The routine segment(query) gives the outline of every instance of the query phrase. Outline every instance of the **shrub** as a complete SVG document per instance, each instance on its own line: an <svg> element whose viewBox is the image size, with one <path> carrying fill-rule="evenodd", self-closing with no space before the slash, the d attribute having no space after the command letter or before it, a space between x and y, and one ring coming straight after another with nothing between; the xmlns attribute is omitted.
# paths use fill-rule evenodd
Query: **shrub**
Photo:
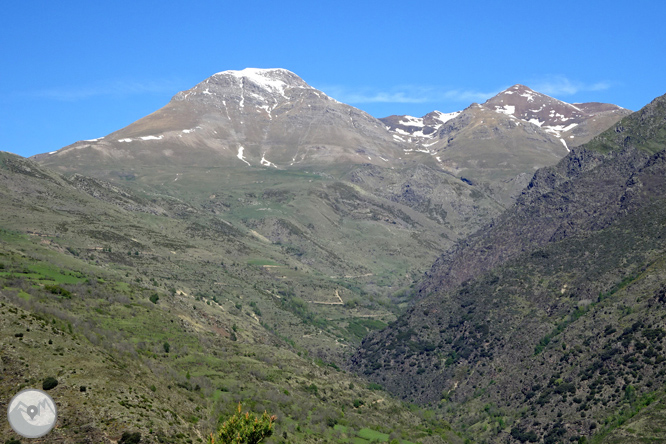
<svg viewBox="0 0 666 444"><path fill-rule="evenodd" d="M574 384L572 383L562 383L555 388L555 392L559 394L565 394L568 392L574 394L576 393L576 389Z"/></svg>
<svg viewBox="0 0 666 444"><path fill-rule="evenodd" d="M314 395L318 395L318 388L313 382L310 386L306 387L306 390L309 392L313 393Z"/></svg>
<svg viewBox="0 0 666 444"><path fill-rule="evenodd" d="M53 377L47 377L43 382L42 386L43 390L47 391L52 389L56 387L58 383L57 379Z"/></svg>
<svg viewBox="0 0 666 444"><path fill-rule="evenodd" d="M139 432L124 432L121 438L118 442L118 444L136 444L140 443L141 439L141 433Z"/></svg>
<svg viewBox="0 0 666 444"><path fill-rule="evenodd" d="M273 426L276 416L269 416L265 411L261 417L259 417L248 412L241 414L241 405L239 402L237 411L233 416L223 423L221 427L216 432L211 434L208 439L208 444L257 444L261 442L266 438L271 436L273 432Z"/></svg>
<svg viewBox="0 0 666 444"><path fill-rule="evenodd" d="M168 342L164 342L163 347L163 348L165 352L165 353L169 353L170 349L170 344Z"/></svg>
<svg viewBox="0 0 666 444"><path fill-rule="evenodd" d="M159 300L159 297L157 293L153 293L150 297L149 299L153 304L157 304Z"/></svg>
<svg viewBox="0 0 666 444"><path fill-rule="evenodd" d="M45 285L44 288L53 294L59 295L65 298L69 299L72 297L72 293L70 291L63 288L57 285Z"/></svg>
<svg viewBox="0 0 666 444"><path fill-rule="evenodd" d="M526 431L518 427L514 427L511 431L511 436L522 443L529 441L530 442L538 442L538 437L534 431Z"/></svg>

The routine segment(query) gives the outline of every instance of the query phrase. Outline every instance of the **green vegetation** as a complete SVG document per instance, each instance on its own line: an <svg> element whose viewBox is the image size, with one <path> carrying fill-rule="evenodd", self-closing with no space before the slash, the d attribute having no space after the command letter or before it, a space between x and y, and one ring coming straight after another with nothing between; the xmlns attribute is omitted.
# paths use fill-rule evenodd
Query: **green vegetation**
<svg viewBox="0 0 666 444"><path fill-rule="evenodd" d="M139 444L141 441L141 433L139 432L124 432L121 438L118 442L118 444Z"/></svg>
<svg viewBox="0 0 666 444"><path fill-rule="evenodd" d="M280 299L295 299L293 309L307 318L321 308L330 309L328 313L338 313L340 326L350 321L350 310L342 306L320 307L288 293L284 287L266 286L282 298L264 294L262 287L225 287L230 291L192 290L182 282L161 277L147 278L147 271L107 262L104 268L64 253L53 253L30 237L4 235L0 240L0 253L6 274L0 276L0 315L8 328L0 328L0 343L12 345L3 357L4 372L0 388L41 384L48 375L58 376L57 397L68 405L76 419L62 432L67 436L80 436L117 430L116 439L130 441L139 432L143 443L150 435L160 442L185 444L218 429L211 421L218 417L231 417L228 407L241 398L251 410L275 412L274 435L268 441L276 439L307 443L323 439L345 442L362 439L358 434L362 428L406 437L425 436L436 420L423 420L377 387L340 370L336 362L314 356L305 348L271 333L276 313L287 313L291 323L300 319L289 310L282 312ZM86 411L104 418L92 429L87 428ZM326 320L339 340L344 341L349 332ZM71 283L52 281L55 275L76 277ZM359 315L374 314L369 308L358 306ZM393 417L392 430L385 429L385 417ZM171 287L184 288L188 295L167 291ZM349 435L333 427L339 425L350 428ZM377 326L376 317L360 325ZM129 425L119 431L114 424L120 421ZM354 409L355 400L363 399L362 408ZM48 270L48 275L35 274L34 269ZM150 301L153 294L159 294L158 305ZM236 297L233 292L242 290L245 298ZM258 324L252 314L269 324ZM77 389L58 391L61 385ZM188 265L181 262L175 270ZM29 268L31 273L18 273Z"/></svg>
<svg viewBox="0 0 666 444"><path fill-rule="evenodd" d="M230 418L225 421L216 432L211 434L208 439L208 444L214 444L217 442L220 444L257 444L273 434L273 428L276 416L270 416L265 412L259 417L249 412L241 413L241 405L239 402L237 412Z"/></svg>
<svg viewBox="0 0 666 444"><path fill-rule="evenodd" d="M3 175L0 179L0 343L3 351L1 393L44 383L67 406L71 420L58 430L64 442L113 440L126 443L143 441L180 444L235 439L278 444L285 442L388 443L537 442L610 442L618 436L661 440L666 408L666 320L664 316L666 268L666 210L660 190L664 175L657 157L611 187L615 195L577 207L556 189L534 198L541 206L520 214L516 221L535 220L542 212L545 226L526 226L517 237L498 236L470 256L469 268L453 277L466 280L439 293L442 280L434 287L420 287L416 281L442 251L499 213L501 206L490 200L483 184L472 189L453 176L425 166L416 168L408 179L389 169L363 166L313 172L235 170L210 167L191 168L173 188L174 168L162 165L136 168L129 191L83 176L64 177L29 161L2 156ZM597 168L577 194L583 196L613 180L627 164L640 165L645 153L616 155L612 169ZM548 186L570 178L563 167L542 174ZM241 414L239 400L252 412L271 412L275 417ZM514 219L503 215L493 223L512 225ZM347 372L351 361L359 375ZM392 394L417 403L407 405ZM553 208L568 218L556 219Z"/></svg>
<svg viewBox="0 0 666 444"><path fill-rule="evenodd" d="M54 377L47 377L42 383L42 389L46 391L50 390L54 388L58 385L58 380Z"/></svg>
<svg viewBox="0 0 666 444"><path fill-rule="evenodd" d="M647 110L635 113L625 118L619 123L598 136L585 146L590 149L606 154L620 151L624 146L629 145L651 153L656 153L663 150L666 143L666 128L663 124L663 117L666 112L666 101L663 96L656 99L647 106Z"/></svg>
<svg viewBox="0 0 666 444"><path fill-rule="evenodd" d="M553 331L542 338L539 342L535 348L534 355L537 355L542 352L551 341L552 339L556 337L565 330L568 326L586 313L587 309L581 308L577 308L561 322L557 324L557 325ZM588 308L594 305L592 302Z"/></svg>
<svg viewBox="0 0 666 444"><path fill-rule="evenodd" d="M561 442L634 443L660 442L666 440L666 287L666 252L664 156L647 144L627 130L636 120L606 134L622 139L607 157L582 149L557 166L540 171L518 204L497 220L494 227L467 240L465 245L442 258L431 270L419 289L422 299L382 332L367 337L354 358L355 370L416 404L432 406L471 442ZM659 131L638 129L643 135L662 132L665 111L661 97L659 110L651 109L634 117L661 124Z"/></svg>

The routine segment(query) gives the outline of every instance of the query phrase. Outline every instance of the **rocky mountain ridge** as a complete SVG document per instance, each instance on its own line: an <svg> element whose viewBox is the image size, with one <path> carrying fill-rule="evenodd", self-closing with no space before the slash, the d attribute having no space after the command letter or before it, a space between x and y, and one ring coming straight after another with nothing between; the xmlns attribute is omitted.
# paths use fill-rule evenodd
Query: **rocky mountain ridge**
<svg viewBox="0 0 666 444"><path fill-rule="evenodd" d="M666 146L666 136L662 117L666 104L666 98L662 96L600 135L585 146L575 149L557 165L539 170L518 198L515 205L485 229L466 239L464 245L457 246L455 251L444 255L437 261L419 289L419 294L427 294L435 288L441 289L455 287L465 280L482 272L525 250L529 246L534 247L605 227L627 211L620 203L627 199L627 187L632 173L641 169L651 156ZM469 261L463 259L457 254L472 254L476 257ZM450 263L452 267L446 272L444 263ZM600 186L613 183L612 187Z"/></svg>
<svg viewBox="0 0 666 444"><path fill-rule="evenodd" d="M482 104L482 107L510 116L525 123L530 123L557 137L566 148L577 146L590 140L592 133L588 127L593 122L601 121L595 127L604 126L606 121L611 121L628 115L630 111L616 105L595 102L570 104L535 91L524 85L517 84L499 93ZM406 115L394 115L380 119L394 135L397 140L420 144L425 148L432 146L441 135L440 131L445 123L459 116L463 111L445 113L433 111L420 118Z"/></svg>
<svg viewBox="0 0 666 444"><path fill-rule="evenodd" d="M459 177L463 177L472 183L487 184L497 199L505 204L510 204L530 180L533 173L538 168L554 164L568 153L571 148L587 141L631 112L615 105L597 103L569 104L532 90L524 85L516 85L500 93L482 104L473 104L462 111L446 114L434 112L420 118L408 116L392 116L382 120L397 140L416 144L414 151L431 155L439 167Z"/></svg>
<svg viewBox="0 0 666 444"><path fill-rule="evenodd" d="M628 403L634 415L647 406L638 399L664 399L661 391L653 389L664 384L662 332L666 310L663 305L666 247L663 219L666 188L666 95L626 118L584 146L574 149L557 165L539 170L513 207L438 260L419 288L423 299L383 331L368 336L351 361L352 367L407 399L449 407L449 413L486 442L579 442L597 434L597 442L639 442L637 435L663 439L657 431L635 424L620 431ZM659 406L645 414L659 422ZM498 414L508 426L492 426ZM488 413L473 414L484 404Z"/></svg>

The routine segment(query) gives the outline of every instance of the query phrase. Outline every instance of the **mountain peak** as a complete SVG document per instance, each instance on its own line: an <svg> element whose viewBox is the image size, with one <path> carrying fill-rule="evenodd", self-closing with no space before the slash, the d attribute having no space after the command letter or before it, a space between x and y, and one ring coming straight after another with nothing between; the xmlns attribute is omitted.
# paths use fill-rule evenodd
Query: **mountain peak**
<svg viewBox="0 0 666 444"><path fill-rule="evenodd" d="M267 69L257 68L246 68L242 70L229 70L217 73L210 78L216 79L222 77L232 78L238 80L242 85L246 80L266 90L283 94L286 87L293 87L312 88L298 76L292 72L288 70L280 68L271 68Z"/></svg>
<svg viewBox="0 0 666 444"><path fill-rule="evenodd" d="M510 92L523 92L527 91L534 92L534 90L533 90L527 86L522 84L516 84L512 86L503 91L505 93Z"/></svg>
<svg viewBox="0 0 666 444"><path fill-rule="evenodd" d="M486 108L536 125L563 141L564 145L568 146L561 134L571 131L591 116L577 106L559 100L533 90L523 84L516 84L488 100L482 105Z"/></svg>
<svg viewBox="0 0 666 444"><path fill-rule="evenodd" d="M294 73L288 70L281 68L254 68L248 67L241 70L227 70L219 72L214 75L226 75L243 76L266 75L272 73L285 73L295 75Z"/></svg>
<svg viewBox="0 0 666 444"><path fill-rule="evenodd" d="M497 101L497 99L507 99L507 96L514 96L511 101L534 102L536 97L542 98L546 98L554 100L548 96L541 93L537 92L530 88L524 85L520 84L516 84L506 89L487 101L486 103L493 101ZM521 96L524 99L520 99Z"/></svg>
<svg viewBox="0 0 666 444"><path fill-rule="evenodd" d="M280 68L263 69L259 68L246 68L241 70L230 70L219 72L215 74L188 90L180 92L174 96L174 101L192 101L206 104L217 108L226 107L228 103L236 103L240 108L244 108L245 104L252 102L258 107L268 111L267 107L273 109L277 106L290 100L296 95L304 93L308 94L316 90L297 75L288 70Z"/></svg>

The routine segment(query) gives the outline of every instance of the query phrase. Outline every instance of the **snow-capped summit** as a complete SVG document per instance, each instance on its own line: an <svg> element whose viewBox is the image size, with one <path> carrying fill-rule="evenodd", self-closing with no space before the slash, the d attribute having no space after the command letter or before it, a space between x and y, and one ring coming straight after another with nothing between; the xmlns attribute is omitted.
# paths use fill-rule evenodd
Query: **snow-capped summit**
<svg viewBox="0 0 666 444"><path fill-rule="evenodd" d="M247 82L273 93L277 93L283 95L286 89L296 87L301 88L314 89L305 82L298 76L292 72L281 68L266 69L252 68L246 68L242 70L229 70L217 73L210 78L227 77L231 77L236 79L243 85Z"/></svg>
<svg viewBox="0 0 666 444"><path fill-rule="evenodd" d="M306 94L316 93L318 97L323 97L330 100L326 95L314 89L293 72L279 68L269 69L248 68L241 70L230 70L217 73L190 89L179 93L173 99L178 101L185 100L201 101L207 103L217 102L225 107L230 103L236 103L241 109L247 106L263 109L271 119L271 111L283 103Z"/></svg>
<svg viewBox="0 0 666 444"><path fill-rule="evenodd" d="M247 68L216 73L188 90L177 93L165 107L97 141L83 141L53 153L53 160L64 161L68 155L82 156L88 150L109 159L132 159L136 162L149 164L157 162L198 165L220 165L229 164L236 167L283 168L316 164L345 163L374 163L387 166L402 155L404 144L394 139L381 122L364 112L335 100L309 85L297 75L285 69L269 69Z"/></svg>

